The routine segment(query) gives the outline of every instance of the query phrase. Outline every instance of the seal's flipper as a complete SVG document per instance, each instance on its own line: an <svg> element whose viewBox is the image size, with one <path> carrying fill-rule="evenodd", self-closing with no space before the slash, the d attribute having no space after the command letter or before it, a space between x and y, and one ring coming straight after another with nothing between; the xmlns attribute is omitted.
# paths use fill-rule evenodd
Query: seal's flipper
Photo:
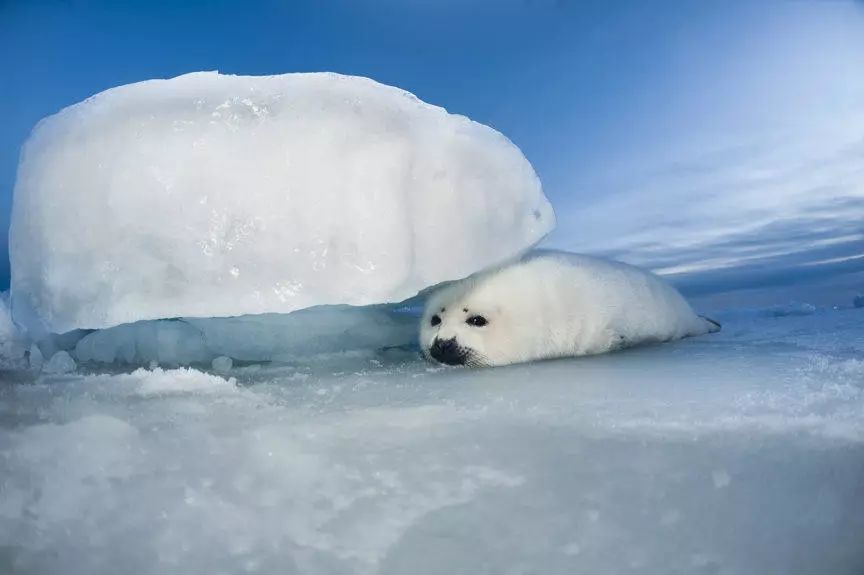
<svg viewBox="0 0 864 575"><path fill-rule="evenodd" d="M722 325L718 322L705 316L698 316L702 319L706 321L709 325L709 333L714 333L721 331Z"/></svg>

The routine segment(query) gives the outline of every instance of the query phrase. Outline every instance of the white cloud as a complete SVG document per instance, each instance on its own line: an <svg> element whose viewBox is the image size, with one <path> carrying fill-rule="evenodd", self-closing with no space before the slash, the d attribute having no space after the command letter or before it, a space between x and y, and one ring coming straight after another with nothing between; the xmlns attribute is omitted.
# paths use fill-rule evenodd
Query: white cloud
<svg viewBox="0 0 864 575"><path fill-rule="evenodd" d="M864 219L864 8L850 4L828 3L787 3L764 12L723 39L729 46L699 48L697 37L681 35L679 51L690 49L696 54L683 54L677 69L675 111L657 125L672 128L652 134L642 151L598 166L594 174L580 180L591 189L575 190L570 202L557 206L560 227L547 242L552 246L611 255L673 274L770 262L786 265L820 261L845 261L864 250L861 233Z"/></svg>

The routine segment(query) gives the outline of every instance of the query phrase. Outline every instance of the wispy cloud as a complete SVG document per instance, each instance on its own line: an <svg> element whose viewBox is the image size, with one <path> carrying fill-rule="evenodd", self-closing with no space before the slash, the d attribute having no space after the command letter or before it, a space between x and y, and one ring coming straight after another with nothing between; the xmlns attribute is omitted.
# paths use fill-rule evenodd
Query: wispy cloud
<svg viewBox="0 0 864 575"><path fill-rule="evenodd" d="M644 153L600 168L589 189L559 210L559 230L548 241L554 246L609 255L669 274L715 280L726 287L733 280L743 285L777 276L792 279L818 273L843 273L862 269L864 245L864 11L852 6L820 3L830 13L807 19L808 12L778 21L787 28L778 32L776 23L752 34L783 38L773 42L773 53L752 55L774 79L768 84L754 77L760 68L736 52L736 63L703 60L700 65L727 70L725 77L709 79L716 89L736 93L725 102L711 101L724 109L712 109L687 101L680 116L698 124L682 127L688 121L668 122L680 126L669 133L658 132ZM830 36L829 53L823 44L813 48L813 41ZM808 55L808 50L819 52L818 60ZM806 94L795 92L804 85Z"/></svg>

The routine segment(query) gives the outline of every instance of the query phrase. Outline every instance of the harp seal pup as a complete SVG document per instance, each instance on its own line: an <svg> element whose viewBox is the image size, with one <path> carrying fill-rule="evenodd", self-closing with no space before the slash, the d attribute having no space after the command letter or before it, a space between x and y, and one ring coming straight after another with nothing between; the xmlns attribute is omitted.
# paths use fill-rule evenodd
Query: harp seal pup
<svg viewBox="0 0 864 575"><path fill-rule="evenodd" d="M426 358L447 364L476 367L495 366L552 358L598 354L641 344L667 341L719 331L720 324L696 314L680 293L656 275L633 266L599 258L562 252L539 251L515 262L477 274L446 286L431 294L426 303L420 330L420 345Z"/></svg>

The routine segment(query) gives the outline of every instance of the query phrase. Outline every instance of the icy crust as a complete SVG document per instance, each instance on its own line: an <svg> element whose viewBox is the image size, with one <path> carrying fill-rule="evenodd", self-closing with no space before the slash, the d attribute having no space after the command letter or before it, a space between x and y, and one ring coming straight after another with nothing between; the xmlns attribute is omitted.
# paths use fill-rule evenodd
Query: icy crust
<svg viewBox="0 0 864 575"><path fill-rule="evenodd" d="M0 294L0 375L30 378L40 375L65 374L76 371L83 364L87 371L119 368L125 370L129 366L169 367L188 366L210 367L216 373L230 372L235 365L313 361L336 355L373 356L380 353L414 351L419 310L397 306L320 306L286 314L269 314L228 318L181 318L135 322L101 330L77 330L63 334L35 338L15 325L5 304L9 294L4 292Z"/></svg>
<svg viewBox="0 0 864 575"><path fill-rule="evenodd" d="M77 328L102 328L146 319L231 316L291 311L321 304L363 305L404 300L427 286L462 277L524 251L552 229L555 217L533 169L517 147L495 130L423 102L407 92L363 78L324 73L247 77L201 72L166 80L148 81L108 90L42 121L26 144L17 179L10 236L14 317L32 330L60 333Z"/></svg>

